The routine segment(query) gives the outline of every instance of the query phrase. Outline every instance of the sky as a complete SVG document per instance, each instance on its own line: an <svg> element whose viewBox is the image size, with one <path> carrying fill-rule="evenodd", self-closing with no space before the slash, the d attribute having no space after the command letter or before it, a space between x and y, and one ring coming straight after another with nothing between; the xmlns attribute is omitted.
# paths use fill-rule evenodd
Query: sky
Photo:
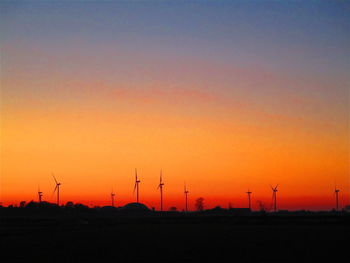
<svg viewBox="0 0 350 263"><path fill-rule="evenodd" d="M39 186L45 201L55 202L53 173L61 183L61 202L73 201L92 205L110 205L110 192L115 191L118 207L133 201L134 169L137 168L140 180L140 202L159 210L159 172L163 169L164 189L164 207L184 208L183 186L186 181L189 192L189 208L193 209L196 198L203 197L206 209L217 206L247 207L247 190L252 191L252 209L259 209L259 201L270 209L272 193L270 185L278 185L278 209L332 209L335 205L334 187L339 187L340 206L350 204L349 161L350 7L349 1L190 1L15 1L0 1L1 91L1 162L0 201L3 205L16 204L23 200L36 200Z"/></svg>

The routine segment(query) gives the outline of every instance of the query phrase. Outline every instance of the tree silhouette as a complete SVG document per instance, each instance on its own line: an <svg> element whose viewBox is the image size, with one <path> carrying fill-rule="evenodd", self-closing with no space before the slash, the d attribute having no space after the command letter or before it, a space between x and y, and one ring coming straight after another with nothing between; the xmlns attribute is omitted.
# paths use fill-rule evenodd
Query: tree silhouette
<svg viewBox="0 0 350 263"><path fill-rule="evenodd" d="M177 208L173 206L172 207L171 206L169 210L174 212L177 211Z"/></svg>
<svg viewBox="0 0 350 263"><path fill-rule="evenodd" d="M74 203L72 201L68 201L65 206L68 208L73 208L74 207Z"/></svg>
<svg viewBox="0 0 350 263"><path fill-rule="evenodd" d="M259 205L259 208L261 212L266 212L267 209L266 208L265 204L261 201L257 201Z"/></svg>
<svg viewBox="0 0 350 263"><path fill-rule="evenodd" d="M195 205L197 211L203 211L204 209L204 198L201 197L197 199Z"/></svg>

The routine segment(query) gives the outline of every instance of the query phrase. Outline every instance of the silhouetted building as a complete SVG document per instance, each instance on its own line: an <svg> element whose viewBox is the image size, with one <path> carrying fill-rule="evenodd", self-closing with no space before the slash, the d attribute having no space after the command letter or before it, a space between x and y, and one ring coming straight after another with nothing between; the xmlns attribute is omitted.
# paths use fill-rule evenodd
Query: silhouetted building
<svg viewBox="0 0 350 263"><path fill-rule="evenodd" d="M121 211L144 212L149 212L150 210L147 206L141 203L136 203L137 202L133 203L129 203L124 206L125 207L120 208Z"/></svg>

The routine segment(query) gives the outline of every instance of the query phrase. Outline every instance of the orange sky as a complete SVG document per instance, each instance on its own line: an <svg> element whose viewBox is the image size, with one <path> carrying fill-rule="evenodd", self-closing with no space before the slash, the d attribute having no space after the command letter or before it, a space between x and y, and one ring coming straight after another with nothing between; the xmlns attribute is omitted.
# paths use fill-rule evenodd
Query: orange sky
<svg viewBox="0 0 350 263"><path fill-rule="evenodd" d="M7 205L25 200L36 200L38 185L44 194L43 200L54 201L52 171L62 183L61 201L83 202L90 205L110 205L110 190L114 189L118 206L134 201L133 191L134 169L138 169L141 181L140 200L150 207L159 208L159 193L157 189L160 168L164 175L164 207L184 208L183 185L186 180L190 193L190 208L194 209L195 198L204 197L207 208L219 205L226 207L230 202L235 207L247 207L246 189L251 189L253 209L258 209L258 200L270 206L272 193L269 185L279 184L278 200L280 209L330 209L334 207L334 186L338 185L342 207L350 203L349 188L349 44L342 31L346 24L339 9L324 8L316 18L304 10L284 11L267 13L262 9L244 10L234 16L230 12L227 17L222 6L212 9L203 8L196 16L182 8L176 9L182 16L173 16L173 9L167 13L160 7L144 12L125 3L109 4L96 13L93 2L81 11L78 5L59 4L53 9L47 4L40 3L32 4L29 12L25 3L12 5L8 3L1 19L2 28L1 93L1 204Z"/></svg>
<svg viewBox="0 0 350 263"><path fill-rule="evenodd" d="M280 208L330 208L333 204L333 192L335 180L341 189L341 200L344 205L348 197L348 149L346 133L328 133L326 124L266 114L249 109L230 109L229 114L214 102L192 97L193 105L184 110L180 104L188 99L188 94L174 94L173 99L166 95L149 95L149 100L118 92L115 98L103 95L103 100L97 96L89 103L63 106L57 105L46 105L44 112L39 105L23 111L16 109L8 110L2 121L2 196L4 204L35 199L38 184L44 193L44 200L54 201L52 194L54 183L51 172L62 182L61 198L63 203L70 200L102 205L109 204L109 194L113 186L117 196L117 202L122 205L135 199L132 194L134 175L134 167L138 168L141 181L141 201L150 206L159 207L157 186L160 168L164 170L165 188L165 206L183 207L183 184L185 180L190 190L191 206L196 198L202 196L206 199L208 206L220 205L226 207L229 202L238 207L246 206L245 190L249 187L253 192L253 206L257 207L257 200L270 204L271 194L269 184L280 184ZM121 111L116 110L113 99L119 104ZM299 196L310 196L310 200L303 199Z"/></svg>

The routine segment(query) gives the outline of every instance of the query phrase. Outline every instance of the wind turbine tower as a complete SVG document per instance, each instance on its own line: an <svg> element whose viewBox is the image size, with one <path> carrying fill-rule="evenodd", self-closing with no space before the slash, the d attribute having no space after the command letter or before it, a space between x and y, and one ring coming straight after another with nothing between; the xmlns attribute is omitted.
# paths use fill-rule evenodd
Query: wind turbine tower
<svg viewBox="0 0 350 263"><path fill-rule="evenodd" d="M59 183L56 179L54 175L52 175L56 184L54 191L54 194L57 190L57 205L59 206L60 190L61 183Z"/></svg>
<svg viewBox="0 0 350 263"><path fill-rule="evenodd" d="M163 188L164 184L162 180L162 169L160 172L160 182L158 186L158 187L160 190L160 211L163 211Z"/></svg>
<svg viewBox="0 0 350 263"><path fill-rule="evenodd" d="M184 188L185 202L185 211L188 212L188 196L189 190L188 192L187 188L185 183Z"/></svg>
<svg viewBox="0 0 350 263"><path fill-rule="evenodd" d="M341 190L337 189L337 187L335 187L335 191L334 194L335 192L336 204L336 211L339 211L339 202L338 195L340 191Z"/></svg>
<svg viewBox="0 0 350 263"><path fill-rule="evenodd" d="M114 202L115 198L115 194L112 189L111 195L111 199L112 207L116 206L115 205Z"/></svg>
<svg viewBox="0 0 350 263"><path fill-rule="evenodd" d="M248 191L246 192L248 196L248 206L250 210L251 208L251 196L252 192L248 189Z"/></svg>
<svg viewBox="0 0 350 263"><path fill-rule="evenodd" d="M278 185L277 185L274 187L270 186L273 192L272 199L273 200L273 204L274 212L277 212L277 197Z"/></svg>
<svg viewBox="0 0 350 263"><path fill-rule="evenodd" d="M138 180L137 171L135 168L135 178L134 193L136 189L137 199L137 203L139 203L139 183L142 181Z"/></svg>
<svg viewBox="0 0 350 263"><path fill-rule="evenodd" d="M41 204L42 200L43 192L40 191L40 188L38 188L38 194L39 204Z"/></svg>

